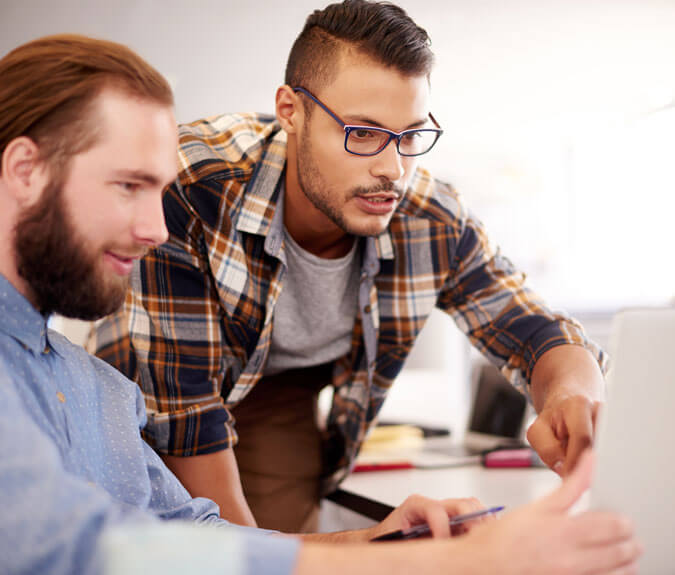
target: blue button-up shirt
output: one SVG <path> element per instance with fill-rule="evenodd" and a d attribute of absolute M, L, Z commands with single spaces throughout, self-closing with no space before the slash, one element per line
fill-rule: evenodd
<path fill-rule="evenodd" d="M 222 537 L 239 539 L 242 557 L 232 563 L 243 564 L 247 573 L 291 573 L 297 551 L 297 540 L 272 536 L 247 528 L 232 526 L 220 518 L 217 505 L 210 500 L 192 497 L 139 435 L 146 420 L 144 403 L 138 386 L 105 363 L 48 328 L 46 319 L 0 274 L 0 572 L 37 574 L 97 573 L 102 567 L 98 543 L 109 527 L 151 525 L 160 520 L 179 519 L 225 527 Z"/>

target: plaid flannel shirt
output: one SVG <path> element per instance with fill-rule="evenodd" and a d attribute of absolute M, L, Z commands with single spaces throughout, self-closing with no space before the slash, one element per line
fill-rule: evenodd
<path fill-rule="evenodd" d="M 170 237 L 167 243 L 154 249 L 136 267 L 123 309 L 99 323 L 92 343 L 96 353 L 140 384 L 148 410 L 146 438 L 161 453 L 186 456 L 209 453 L 231 447 L 238 440 L 229 408 L 242 400 L 261 377 L 269 350 L 275 305 L 284 284 L 283 176 L 286 159 L 286 135 L 272 117 L 242 114 L 219 116 L 180 127 L 180 171 L 177 181 L 165 191 L 164 206 Z M 331 489 L 346 474 L 370 426 L 432 309 L 436 306 L 448 312 L 474 345 L 497 366 L 523 392 L 537 358 L 556 345 L 571 343 L 588 347 L 604 370 L 605 356 L 584 334 L 581 326 L 568 317 L 551 312 L 524 284 L 524 276 L 490 244 L 481 224 L 466 209 L 455 190 L 419 168 L 385 232 L 378 237 L 361 239 L 361 269 L 358 311 L 353 331 L 351 352 L 334 363 L 333 376 L 334 398 L 326 426 L 326 449 L 333 464 L 325 478 L 325 489 Z"/>

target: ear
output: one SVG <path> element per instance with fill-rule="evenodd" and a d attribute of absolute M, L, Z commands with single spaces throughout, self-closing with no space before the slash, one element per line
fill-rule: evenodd
<path fill-rule="evenodd" d="M 38 200 L 48 181 L 49 177 L 45 163 L 40 158 L 39 149 L 33 140 L 25 136 L 21 136 L 9 142 L 2 154 L 1 177 L 6 187 L 20 205 L 29 205 Z"/>
<path fill-rule="evenodd" d="M 282 128 L 289 134 L 296 134 L 304 119 L 304 109 L 299 96 L 289 85 L 284 85 L 279 87 L 276 93 L 276 116 Z"/>

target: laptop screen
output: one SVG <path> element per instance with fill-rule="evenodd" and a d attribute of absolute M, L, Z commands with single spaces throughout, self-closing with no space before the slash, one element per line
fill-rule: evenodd
<path fill-rule="evenodd" d="M 645 553 L 640 562 L 640 572 L 655 575 L 675 573 L 675 547 L 672 542 L 675 531 L 675 490 L 672 485 L 675 472 L 672 437 L 675 406 L 675 308 L 624 311 L 617 315 L 613 324 L 610 354 L 613 366 L 608 377 L 608 403 L 600 414 L 596 447 L 597 466 L 591 494 L 591 508 L 622 511 L 634 521 L 638 536 L 645 546 Z"/>
<path fill-rule="evenodd" d="M 520 437 L 527 403 L 525 396 L 512 386 L 504 376 L 493 365 L 482 365 L 479 369 L 475 395 L 468 430 L 472 432 L 515 439 Z"/>

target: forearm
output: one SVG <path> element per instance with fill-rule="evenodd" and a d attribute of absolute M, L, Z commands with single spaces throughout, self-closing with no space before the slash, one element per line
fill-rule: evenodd
<path fill-rule="evenodd" d="M 178 478 L 193 497 L 207 497 L 219 505 L 221 517 L 235 524 L 250 526 L 256 526 L 255 520 L 246 501 L 241 484 L 237 464 L 232 449 L 227 449 L 215 453 L 190 457 L 162 456 L 164 462 Z"/>
<path fill-rule="evenodd" d="M 553 348 L 544 353 L 537 361 L 533 369 L 530 384 L 531 397 L 536 411 L 541 412 L 546 400 L 554 396 L 562 398 L 577 395 L 583 395 L 594 401 L 604 401 L 605 391 L 604 379 L 597 361 L 589 351 L 579 345 L 561 345 Z"/>
<path fill-rule="evenodd" d="M 371 575 L 375 573 L 385 573 L 391 575 L 415 573 L 417 575 L 435 575 L 439 573 L 460 573 L 464 575 L 478 575 L 480 563 L 479 556 L 471 543 L 465 539 L 454 541 L 446 540 L 442 542 L 428 541 L 418 542 L 358 544 L 351 545 L 303 544 L 299 553 L 293 575 L 314 575 L 318 573 L 325 575 Z M 472 552 L 475 556 L 475 561 L 471 561 Z"/>

